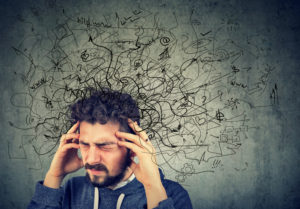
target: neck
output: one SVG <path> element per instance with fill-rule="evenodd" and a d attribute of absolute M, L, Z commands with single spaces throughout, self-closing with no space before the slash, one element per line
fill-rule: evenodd
<path fill-rule="evenodd" d="M 122 180 L 117 184 L 112 186 L 109 186 L 106 188 L 113 189 L 121 182 L 128 180 L 133 173 L 133 172 L 128 166 L 125 172 L 125 174 Z"/>

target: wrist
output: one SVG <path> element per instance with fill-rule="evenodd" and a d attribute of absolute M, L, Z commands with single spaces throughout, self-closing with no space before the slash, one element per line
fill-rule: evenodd
<path fill-rule="evenodd" d="M 143 185 L 145 189 L 151 189 L 160 188 L 162 187 L 162 183 L 161 178 L 158 170 L 156 174 L 156 172 L 153 173 L 153 175 L 147 178 L 144 178 L 140 181 Z"/>
<path fill-rule="evenodd" d="M 148 208 L 154 208 L 158 206 L 160 202 L 167 199 L 168 197 L 165 189 L 161 181 L 160 181 L 156 183 L 151 185 L 144 185 L 145 193 L 147 198 L 147 202 Z"/>
<path fill-rule="evenodd" d="M 153 181 L 156 183 L 146 184 L 142 185 L 144 186 L 145 191 L 152 191 L 150 192 L 159 191 L 165 191 L 164 187 L 161 181 L 160 180 L 158 181 Z"/>
<path fill-rule="evenodd" d="M 64 176 L 55 176 L 50 174 L 52 173 L 47 172 L 46 176 L 45 177 L 43 185 L 51 188 L 58 189 L 60 186 L 64 178 Z"/>

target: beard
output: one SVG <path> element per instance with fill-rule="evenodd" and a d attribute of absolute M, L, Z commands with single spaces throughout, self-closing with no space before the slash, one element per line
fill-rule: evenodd
<path fill-rule="evenodd" d="M 119 174 L 113 176 L 109 174 L 109 171 L 105 165 L 101 164 L 91 165 L 87 163 L 85 164 L 85 168 L 88 169 L 92 169 L 100 171 L 103 171 L 107 174 L 104 176 L 97 176 L 93 175 L 91 178 L 91 176 L 87 171 L 86 175 L 87 179 L 95 186 L 101 188 L 111 186 L 113 186 L 119 183 L 124 177 L 128 166 L 130 166 L 131 163 L 130 152 L 131 151 L 127 150 L 127 153 L 125 158 L 123 162 L 122 160 L 119 165 L 120 170 Z M 101 180 L 102 178 L 102 182 Z"/>

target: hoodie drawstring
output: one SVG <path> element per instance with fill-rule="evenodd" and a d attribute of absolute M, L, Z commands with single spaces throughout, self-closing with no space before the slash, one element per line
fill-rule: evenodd
<path fill-rule="evenodd" d="M 123 194 L 122 192 L 118 198 L 116 209 L 120 209 L 121 207 L 121 205 L 125 196 L 124 192 Z"/>
<path fill-rule="evenodd" d="M 94 205 L 93 209 L 98 209 L 99 201 L 99 191 L 97 187 L 93 187 L 95 188 L 94 195 Z"/>
<path fill-rule="evenodd" d="M 93 209 L 98 209 L 99 201 L 99 191 L 97 187 L 95 187 L 94 196 L 94 205 Z M 117 203 L 116 209 L 120 209 L 124 198 L 125 196 L 125 194 L 123 193 L 121 193 L 118 198 Z"/>

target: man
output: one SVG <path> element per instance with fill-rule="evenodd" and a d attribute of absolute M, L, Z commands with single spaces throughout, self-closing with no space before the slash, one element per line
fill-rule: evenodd
<path fill-rule="evenodd" d="M 44 180 L 37 183 L 35 193 L 27 209 L 49 208 L 58 209 L 81 208 L 108 209 L 121 208 L 125 209 L 146 208 L 170 208 L 187 209 L 192 208 L 191 202 L 187 192 L 178 183 L 165 179 L 157 166 L 154 148 L 145 131 L 139 127 L 140 116 L 137 105 L 130 95 L 105 89 L 100 91 L 93 91 L 90 97 L 82 99 L 71 106 L 71 117 L 75 123 L 66 134 L 62 135 L 59 146 Z M 76 171 L 82 167 L 86 168 L 86 176 L 70 178 L 62 187 L 63 178 L 68 174 Z M 81 159 L 77 154 L 78 148 L 81 153 Z M 134 159 L 138 157 L 138 162 Z"/>

